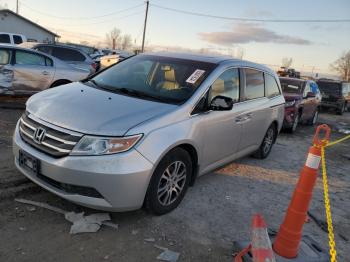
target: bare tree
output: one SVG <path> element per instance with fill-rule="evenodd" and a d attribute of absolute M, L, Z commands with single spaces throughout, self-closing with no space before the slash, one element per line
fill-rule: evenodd
<path fill-rule="evenodd" d="M 348 51 L 343 53 L 343 55 L 339 58 L 332 64 L 330 65 L 331 69 L 339 73 L 343 81 L 350 81 L 350 50 Z"/>
<path fill-rule="evenodd" d="M 292 65 L 293 59 L 294 58 L 283 57 L 282 60 L 282 67 L 288 68 Z"/>
<path fill-rule="evenodd" d="M 107 46 L 112 48 L 113 49 L 119 48 L 120 47 L 121 37 L 121 32 L 118 28 L 114 27 L 110 32 L 106 34 L 106 42 Z"/>
<path fill-rule="evenodd" d="M 122 36 L 120 48 L 123 50 L 127 50 L 131 48 L 132 46 L 132 40 L 131 35 L 127 34 L 126 34 Z"/>

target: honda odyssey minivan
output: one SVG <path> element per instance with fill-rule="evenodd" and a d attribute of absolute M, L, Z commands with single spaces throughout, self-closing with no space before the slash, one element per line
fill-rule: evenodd
<path fill-rule="evenodd" d="M 31 97 L 27 102 L 25 112 L 18 122 L 14 135 L 14 146 L 15 164 L 22 173 L 37 184 L 63 198 L 88 207 L 112 211 L 134 210 L 144 206 L 156 214 L 165 214 L 179 205 L 189 185 L 193 185 L 196 177 L 218 168 L 242 156 L 253 154 L 259 158 L 266 158 L 269 154 L 283 123 L 285 101 L 282 95 L 278 77 L 273 71 L 264 66 L 249 62 L 230 58 L 168 53 L 140 54 L 125 60 L 84 80 L 41 92 Z"/>

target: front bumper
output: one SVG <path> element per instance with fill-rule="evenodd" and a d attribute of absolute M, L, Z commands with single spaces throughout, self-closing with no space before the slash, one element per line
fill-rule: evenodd
<path fill-rule="evenodd" d="M 144 199 L 153 170 L 153 164 L 146 159 L 135 149 L 119 154 L 99 156 L 70 156 L 59 158 L 54 158 L 46 154 L 39 151 L 23 141 L 19 133 L 17 124 L 13 139 L 13 149 L 16 167 L 27 177 L 38 185 L 55 194 L 63 198 L 78 204 L 92 208 L 110 211 L 123 211 L 139 209 L 143 204 Z M 19 165 L 19 151 L 21 150 L 40 160 L 40 171 L 39 175 L 26 169 Z M 72 188 L 86 188 L 95 189 L 100 195 L 100 197 L 92 197 L 81 194 L 79 190 L 72 192 L 72 190 L 64 190 L 68 187 L 57 186 L 62 185 L 68 185 Z"/>

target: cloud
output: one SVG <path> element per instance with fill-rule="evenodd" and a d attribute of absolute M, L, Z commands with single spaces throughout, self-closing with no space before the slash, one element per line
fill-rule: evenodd
<path fill-rule="evenodd" d="M 252 42 L 265 43 L 271 43 L 288 44 L 305 45 L 309 45 L 312 43 L 310 41 L 302 38 L 279 34 L 275 32 L 265 28 L 258 24 L 248 23 L 240 23 L 233 27 L 232 31 L 210 32 L 202 32 L 198 33 L 199 37 L 203 40 L 210 43 L 222 45 L 226 46 L 234 44 L 243 44 Z"/>

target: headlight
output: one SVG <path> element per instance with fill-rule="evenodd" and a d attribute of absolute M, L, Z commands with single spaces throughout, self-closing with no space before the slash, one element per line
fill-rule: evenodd
<path fill-rule="evenodd" d="M 294 99 L 293 101 L 289 101 L 285 103 L 285 107 L 290 107 L 295 105 L 296 101 Z"/>
<path fill-rule="evenodd" d="M 119 153 L 124 152 L 132 148 L 141 138 L 142 134 L 137 135 L 122 137 L 106 137 L 86 136 L 82 137 L 80 141 L 76 144 L 71 153 L 71 155 L 103 155 Z"/>

